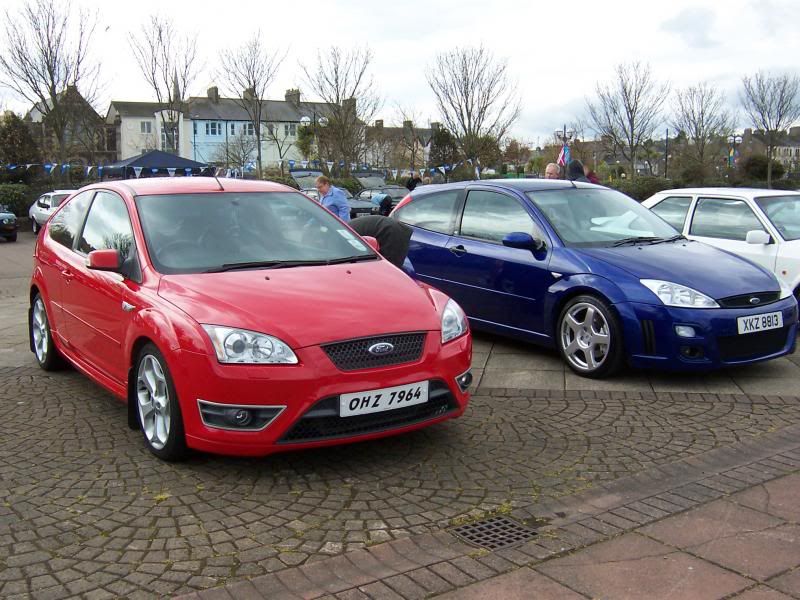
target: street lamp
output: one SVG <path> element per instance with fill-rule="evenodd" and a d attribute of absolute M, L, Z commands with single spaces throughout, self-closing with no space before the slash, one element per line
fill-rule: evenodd
<path fill-rule="evenodd" d="M 742 137 L 739 135 L 731 135 L 726 138 L 731 147 L 729 154 L 728 161 L 728 167 L 731 168 L 733 167 L 736 153 L 736 145 L 742 143 Z"/>
<path fill-rule="evenodd" d="M 570 142 L 576 133 L 574 130 L 567 130 L 565 123 L 563 129 L 554 131 L 554 137 L 562 143 L 562 152 L 565 145 L 568 148 Z M 564 173 L 566 173 L 567 163 L 566 156 L 564 156 Z"/>

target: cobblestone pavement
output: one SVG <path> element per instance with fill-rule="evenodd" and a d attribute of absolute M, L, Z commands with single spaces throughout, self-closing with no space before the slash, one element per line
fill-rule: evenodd
<path fill-rule="evenodd" d="M 162 464 L 145 450 L 139 433 L 127 430 L 124 406 L 75 371 L 47 374 L 33 366 L 24 336 L 25 260 L 24 236 L 0 272 L 0 336 L 0 449 L 0 597 L 150 597 L 195 591 L 278 571 L 390 541 L 440 535 L 443 526 L 492 513 L 526 513 L 543 503 L 583 493 L 606 482 L 773 433 L 800 422 L 800 399 L 792 396 L 758 396 L 735 393 L 690 394 L 646 391 L 498 389 L 482 386 L 463 418 L 402 437 L 338 448 L 274 456 L 256 460 L 197 455 L 184 464 Z M 502 344 L 482 337 L 477 360 L 502 362 Z M 787 360 L 784 367 L 792 378 L 794 363 Z"/>

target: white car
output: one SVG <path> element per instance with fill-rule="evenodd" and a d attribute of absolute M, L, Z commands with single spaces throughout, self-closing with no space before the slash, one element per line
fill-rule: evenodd
<path fill-rule="evenodd" d="M 765 267 L 774 273 L 782 283 L 794 291 L 795 296 L 800 298 L 800 192 L 743 188 L 686 188 L 661 191 L 641 203 L 650 209 L 688 238 L 721 248 Z"/>
<path fill-rule="evenodd" d="M 29 210 L 29 215 L 33 232 L 37 233 L 49 218 L 52 213 L 61 203 L 65 199 L 77 190 L 54 190 L 54 191 L 46 193 L 39 197 L 31 206 Z"/>

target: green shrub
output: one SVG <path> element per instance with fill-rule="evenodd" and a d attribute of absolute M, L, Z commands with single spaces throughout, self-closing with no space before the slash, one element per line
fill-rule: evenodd
<path fill-rule="evenodd" d="M 351 194 L 356 195 L 362 190 L 362 186 L 358 180 L 353 177 L 347 178 L 340 178 L 331 180 L 332 185 L 336 187 L 347 189 Z"/>
<path fill-rule="evenodd" d="M 767 176 L 767 172 L 768 160 L 766 156 L 762 155 L 753 155 L 744 159 L 740 167 L 747 178 L 755 180 L 766 180 Z M 772 177 L 773 181 L 782 177 L 785 171 L 784 166 L 776 160 L 772 160 Z"/>
<path fill-rule="evenodd" d="M 0 204 L 6 205 L 16 216 L 27 216 L 29 207 L 32 202 L 30 186 L 23 184 L 6 184 L 0 184 Z"/>
<path fill-rule="evenodd" d="M 674 180 L 650 176 L 640 176 L 633 179 L 617 179 L 607 185 L 639 201 L 643 201 L 659 191 L 679 187 Z"/>

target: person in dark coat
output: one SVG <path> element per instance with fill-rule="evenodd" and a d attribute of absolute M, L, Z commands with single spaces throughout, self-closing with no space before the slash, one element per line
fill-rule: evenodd
<path fill-rule="evenodd" d="M 390 217 L 375 215 L 370 215 L 352 219 L 349 226 L 361 236 L 370 236 L 376 238 L 380 246 L 380 254 L 397 267 L 402 268 L 408 253 L 412 231 L 410 227 Z"/>
<path fill-rule="evenodd" d="M 589 179 L 585 176 L 584 167 L 581 161 L 577 159 L 574 159 L 569 162 L 566 175 L 568 180 L 591 183 Z"/>
<path fill-rule="evenodd" d="M 406 185 L 406 187 L 409 191 L 413 191 L 417 186 L 422 183 L 422 180 L 417 173 L 416 175 L 412 170 L 411 176 Z"/>

